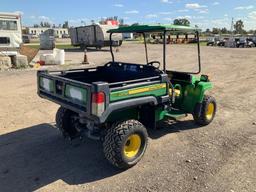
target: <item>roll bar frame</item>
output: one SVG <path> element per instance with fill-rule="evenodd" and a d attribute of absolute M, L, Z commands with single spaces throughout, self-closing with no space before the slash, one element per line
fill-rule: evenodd
<path fill-rule="evenodd" d="M 196 72 L 183 72 L 181 73 L 196 74 L 200 74 L 201 72 L 201 56 L 200 43 L 199 32 L 197 31 L 196 30 L 195 34 L 197 42 L 198 61 L 198 71 Z M 167 42 L 166 39 L 166 35 L 168 31 L 164 30 L 163 33 L 163 70 L 166 74 L 166 46 Z M 143 35 L 145 51 L 147 65 L 149 63 L 148 56 L 148 51 L 147 47 L 146 36 L 145 32 L 141 32 L 142 36 Z M 110 33 L 110 38 L 109 36 L 110 42 L 110 50 L 112 58 L 112 62 L 115 62 L 115 57 L 113 51 L 113 44 L 112 37 L 113 33 Z M 176 72 L 181 72 L 179 71 L 173 71 Z"/>

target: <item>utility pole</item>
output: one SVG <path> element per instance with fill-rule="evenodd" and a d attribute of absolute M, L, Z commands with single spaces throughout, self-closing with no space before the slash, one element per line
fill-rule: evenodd
<path fill-rule="evenodd" d="M 234 35 L 234 18 L 232 16 L 231 29 L 231 37 L 235 36 Z"/>
<path fill-rule="evenodd" d="M 234 19 L 232 16 L 231 27 L 231 36 L 229 42 L 229 47 L 235 48 L 233 47 L 237 46 L 235 45 L 234 32 Z M 232 41 L 232 45 L 231 43 Z"/>

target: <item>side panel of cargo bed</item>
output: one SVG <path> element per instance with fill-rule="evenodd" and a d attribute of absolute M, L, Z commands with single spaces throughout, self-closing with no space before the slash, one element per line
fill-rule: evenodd
<path fill-rule="evenodd" d="M 41 97 L 46 98 L 54 102 L 72 110 L 82 114 L 86 114 L 89 115 L 90 113 L 91 95 L 92 86 L 89 84 L 84 83 L 77 81 L 64 78 L 53 73 L 42 72 L 38 72 L 38 93 Z"/>
<path fill-rule="evenodd" d="M 168 95 L 168 88 L 166 83 L 157 83 L 148 85 L 145 86 L 141 86 L 134 88 L 118 91 L 115 91 L 111 92 L 110 97 L 110 102 L 114 102 L 127 99 L 143 97 L 150 96 L 158 97 Z"/>

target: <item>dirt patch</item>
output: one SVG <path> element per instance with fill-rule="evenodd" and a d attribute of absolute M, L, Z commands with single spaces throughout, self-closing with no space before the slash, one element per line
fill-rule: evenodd
<path fill-rule="evenodd" d="M 30 63 L 34 58 L 37 54 L 39 50 L 40 49 L 33 48 L 26 46 L 22 45 L 20 49 L 20 54 L 23 55 L 27 56 L 28 60 L 28 63 Z"/>

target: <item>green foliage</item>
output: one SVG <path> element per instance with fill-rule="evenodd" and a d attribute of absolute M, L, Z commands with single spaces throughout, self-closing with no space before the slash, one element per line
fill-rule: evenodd
<path fill-rule="evenodd" d="M 256 35 L 256 30 L 250 30 L 249 29 L 248 34 L 252 34 Z"/>
<path fill-rule="evenodd" d="M 211 33 L 210 29 L 208 27 L 205 32 L 207 33 Z"/>
<path fill-rule="evenodd" d="M 76 47 L 75 47 L 70 44 L 58 44 L 57 43 L 56 48 L 61 49 L 76 49 Z M 33 45 L 29 44 L 27 45 L 25 45 L 31 48 L 34 48 L 39 49 L 40 47 L 40 45 L 38 44 L 31 44 Z"/>
<path fill-rule="evenodd" d="M 52 25 L 48 22 L 42 22 L 42 20 L 40 23 L 40 27 L 45 27 L 50 28 L 51 26 Z"/>
<path fill-rule="evenodd" d="M 65 21 L 63 25 L 62 24 L 62 28 L 69 28 L 69 24 L 68 21 Z"/>
<path fill-rule="evenodd" d="M 240 20 L 236 21 L 236 23 L 234 25 L 235 33 L 238 34 L 245 34 L 246 32 L 244 29 L 244 22 L 241 20 Z"/>
<path fill-rule="evenodd" d="M 229 32 L 225 26 L 224 28 L 223 28 L 220 30 L 222 34 L 227 34 Z"/>
<path fill-rule="evenodd" d="M 190 21 L 189 20 L 185 18 L 180 18 L 182 19 L 175 19 L 173 23 L 175 25 L 189 26 L 190 26 Z"/>
<path fill-rule="evenodd" d="M 134 23 L 130 26 L 139 26 L 139 23 Z"/>
<path fill-rule="evenodd" d="M 213 34 L 219 34 L 220 33 L 220 29 L 218 28 L 213 28 L 212 31 Z"/>

